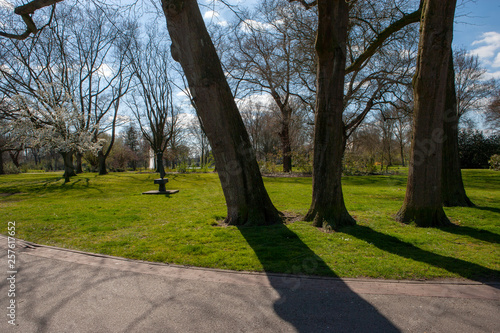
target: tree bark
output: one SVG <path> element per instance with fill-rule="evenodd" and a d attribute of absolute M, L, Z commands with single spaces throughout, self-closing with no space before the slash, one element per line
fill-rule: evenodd
<path fill-rule="evenodd" d="M 163 161 L 163 152 L 156 152 L 155 157 L 156 155 L 156 173 L 157 171 L 160 175 L 160 178 L 164 178 L 166 174 L 165 171 Z"/>
<path fill-rule="evenodd" d="M 97 155 L 98 163 L 98 171 L 99 175 L 105 175 L 109 172 L 107 172 L 106 161 L 107 155 L 103 153 L 102 149 L 101 148 L 98 152 L 98 157 Z"/>
<path fill-rule="evenodd" d="M 171 50 L 173 59 L 180 63 L 186 76 L 192 97 L 198 113 L 211 145 L 219 176 L 226 201 L 227 211 L 226 223 L 232 225 L 266 225 L 281 222 L 281 215 L 273 205 L 264 186 L 263 182 L 251 143 L 221 66 L 220 61 L 206 28 L 198 6 L 196 0 L 162 0 L 162 5 L 167 21 L 167 26 L 172 42 Z"/>
<path fill-rule="evenodd" d="M 455 78 L 453 62 L 453 55 L 451 51 L 450 53 L 446 91 L 446 96 L 445 113 L 443 126 L 444 132 L 443 153 L 442 178 L 442 189 L 443 205 L 447 207 L 459 206 L 462 207 L 473 207 L 474 205 L 467 195 L 463 183 L 459 159 L 458 136 L 459 132 L 458 128 L 459 118 L 457 107 L 457 101 L 455 85 Z"/>
<path fill-rule="evenodd" d="M 287 173 L 292 171 L 291 143 L 290 140 L 290 127 L 291 109 L 289 106 L 285 106 L 286 110 L 282 110 L 282 115 L 283 119 L 281 123 L 281 130 L 279 134 L 281 140 L 282 148 L 283 168 L 283 172 Z"/>
<path fill-rule="evenodd" d="M 0 174 L 5 174 L 4 166 L 4 162 L 3 155 L 4 151 L 1 151 L 0 149 Z"/>
<path fill-rule="evenodd" d="M 318 57 L 317 80 L 317 92 L 314 139 L 313 194 L 311 207 L 305 218 L 316 226 L 337 230 L 344 226 L 355 225 L 355 220 L 349 215 L 344 202 L 341 183 L 342 167 L 342 159 L 345 147 L 345 128 L 342 118 L 343 111 L 344 81 L 346 58 L 346 44 L 348 20 L 348 4 L 342 0 L 318 0 L 318 29 L 316 43 L 316 49 Z"/>
<path fill-rule="evenodd" d="M 70 177 L 75 176 L 76 176 L 75 169 L 73 163 L 73 152 L 71 151 L 69 152 L 61 152 L 61 154 L 63 158 L 65 171 L 63 175 L 64 179 L 65 177 L 65 182 L 69 182 L 70 181 Z"/>
<path fill-rule="evenodd" d="M 82 157 L 83 157 L 81 153 L 77 153 L 75 154 L 76 160 L 76 166 L 75 171 L 78 175 L 78 173 L 83 173 L 82 164 Z"/>
<path fill-rule="evenodd" d="M 405 197 L 402 207 L 397 214 L 396 219 L 401 222 L 408 223 L 413 222 L 420 227 L 435 227 L 451 225 L 442 207 L 442 191 L 441 178 L 443 158 L 442 154 L 443 134 L 443 119 L 444 115 L 449 56 L 451 48 L 453 29 L 453 22 L 456 0 L 443 1 L 439 0 L 424 0 L 420 31 L 420 36 L 416 72 L 413 83 L 414 89 L 414 115 L 413 134 L 409 167 L 409 172 Z"/>

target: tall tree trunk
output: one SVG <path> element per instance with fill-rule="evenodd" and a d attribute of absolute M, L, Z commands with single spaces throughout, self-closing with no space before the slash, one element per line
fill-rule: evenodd
<path fill-rule="evenodd" d="M 3 155 L 4 151 L 0 150 L 0 174 L 5 174 L 4 165 Z"/>
<path fill-rule="evenodd" d="M 97 158 L 98 166 L 98 171 L 99 175 L 105 175 L 109 172 L 107 172 L 106 161 L 107 155 L 101 150 L 103 149 L 99 149 Z"/>
<path fill-rule="evenodd" d="M 348 20 L 348 4 L 343 0 L 318 0 L 318 29 L 316 43 L 316 49 L 318 57 L 316 109 L 314 139 L 313 194 L 311 207 L 305 218 L 316 226 L 336 230 L 342 227 L 355 224 L 355 220 L 349 215 L 344 202 L 341 183 L 342 167 L 342 159 L 345 147 L 345 127 L 342 120 L 343 108 L 344 77 L 346 60 L 346 44 Z"/>
<path fill-rule="evenodd" d="M 402 208 L 398 212 L 396 219 L 404 223 L 414 222 L 421 227 L 431 227 L 446 226 L 451 224 L 444 212 L 442 205 L 442 194 L 441 179 L 442 167 L 443 119 L 444 115 L 449 56 L 450 55 L 453 30 L 453 22 L 456 0 L 424 0 L 420 31 L 420 37 L 417 61 L 417 66 L 413 84 L 414 88 L 414 114 L 413 135 L 406 193 Z"/>
<path fill-rule="evenodd" d="M 165 171 L 163 161 L 163 152 L 156 152 L 155 157 L 156 155 L 156 173 L 157 171 L 160 175 L 160 178 L 164 178 L 166 174 Z"/>
<path fill-rule="evenodd" d="M 77 152 L 75 155 L 76 159 L 76 164 L 75 171 L 78 175 L 78 173 L 83 173 L 82 164 L 82 159 L 83 155 L 81 153 Z"/>
<path fill-rule="evenodd" d="M 74 169 L 73 160 L 73 151 L 69 151 L 71 152 L 61 152 L 62 158 L 63 156 L 64 168 L 64 172 L 63 177 L 65 178 L 65 182 L 69 182 L 70 181 L 70 177 L 76 176 L 75 167 Z"/>
<path fill-rule="evenodd" d="M 449 207 L 455 206 L 468 207 L 475 206 L 466 194 L 462 178 L 459 159 L 458 138 L 459 131 L 458 128 L 459 118 L 458 114 L 455 84 L 455 79 L 453 61 L 453 55 L 450 51 L 446 92 L 445 116 L 443 125 L 444 131 L 443 154 L 442 177 L 442 189 L 443 205 Z"/>
<path fill-rule="evenodd" d="M 198 6 L 196 0 L 162 0 L 162 5 L 167 21 L 167 26 L 172 42 L 172 55 L 174 60 L 180 62 L 187 79 L 191 94 L 199 116 L 211 145 L 227 206 L 227 216 L 225 222 L 232 225 L 266 225 L 281 222 L 281 216 L 272 203 L 264 186 L 263 182 L 251 143 L 221 66 L 220 61 L 206 28 Z"/>
<path fill-rule="evenodd" d="M 291 143 L 290 140 L 290 128 L 291 108 L 287 105 L 283 111 L 282 109 L 282 115 L 283 119 L 281 125 L 281 130 L 279 134 L 281 140 L 282 148 L 283 168 L 283 172 L 287 173 L 292 171 Z"/>
<path fill-rule="evenodd" d="M 405 165 L 404 151 L 404 147 L 402 142 L 400 142 L 400 147 L 401 161 L 403 168 Z"/>

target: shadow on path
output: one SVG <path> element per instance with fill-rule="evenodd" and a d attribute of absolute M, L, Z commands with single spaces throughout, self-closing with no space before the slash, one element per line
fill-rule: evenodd
<path fill-rule="evenodd" d="M 285 276 L 272 274 L 273 271 L 282 270 L 292 274 L 325 275 L 337 277 L 321 258 L 314 253 L 298 236 L 283 225 L 276 225 L 267 227 L 240 227 L 239 230 L 258 257 L 264 269 L 273 288 L 279 293 L 280 297 L 274 304 L 274 310 L 280 317 L 293 325 L 300 332 L 399 332 L 399 330 L 374 307 L 350 289 L 342 280 L 324 279 L 294 275 Z"/>
<path fill-rule="evenodd" d="M 382 250 L 403 257 L 435 266 L 457 274 L 464 278 L 475 280 L 483 282 L 500 280 L 500 271 L 492 269 L 473 263 L 468 262 L 464 260 L 441 255 L 421 249 L 410 243 L 405 242 L 393 236 L 387 235 L 374 230 L 367 226 L 357 226 L 343 229 L 342 231 L 352 236 L 372 244 Z M 497 289 L 499 285 L 493 284 Z"/>

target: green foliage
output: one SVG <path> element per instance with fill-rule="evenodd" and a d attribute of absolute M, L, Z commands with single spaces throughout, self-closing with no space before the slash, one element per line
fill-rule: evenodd
<path fill-rule="evenodd" d="M 183 161 L 180 162 L 177 167 L 177 171 L 180 173 L 187 173 L 188 171 L 189 166 L 187 162 L 183 160 Z"/>
<path fill-rule="evenodd" d="M 312 174 L 313 170 L 313 165 L 312 161 L 313 159 L 313 155 L 312 151 L 301 150 L 292 152 L 292 162 L 297 171 L 306 174 Z"/>
<path fill-rule="evenodd" d="M 459 134 L 459 148 L 460 166 L 463 168 L 488 168 L 488 162 L 491 156 L 495 154 L 500 154 L 500 135 L 495 135 L 487 137 L 480 131 L 461 130 Z"/>
<path fill-rule="evenodd" d="M 279 172 L 279 170 L 278 166 L 274 160 L 275 159 L 269 159 L 271 160 L 267 160 L 259 161 L 259 165 L 261 174 L 274 174 Z"/>
<path fill-rule="evenodd" d="M 490 161 L 489 159 L 490 168 L 497 171 L 500 171 L 500 155 L 496 154 L 496 155 L 491 156 Z"/>
<path fill-rule="evenodd" d="M 8 162 L 4 164 L 4 173 L 7 174 L 18 174 L 22 172 L 20 168 L 16 167 L 14 163 L 10 162 Z"/>
<path fill-rule="evenodd" d="M 364 175 L 368 175 L 377 173 L 377 167 L 375 164 L 374 158 L 366 154 L 346 153 L 343 160 L 343 174 L 347 176 Z"/>
<path fill-rule="evenodd" d="M 103 176 L 87 173 L 73 177 L 71 182 L 65 184 L 59 173 L 0 175 L 0 204 L 2 208 L 0 219 L 0 233 L 6 234 L 8 221 L 16 221 L 16 231 L 19 238 L 38 243 L 135 259 L 225 269 L 296 273 L 345 277 L 365 277 L 399 279 L 462 278 L 500 279 L 500 259 L 496 255 L 500 241 L 500 176 L 493 170 L 463 170 L 464 180 L 469 197 L 476 203 L 477 207 L 467 208 L 461 207 L 445 208 L 447 216 L 460 227 L 438 229 L 420 228 L 395 222 L 393 216 L 400 207 L 404 197 L 406 180 L 405 175 L 343 177 L 343 184 L 346 206 L 359 224 L 334 233 L 326 233 L 302 221 L 276 226 L 251 228 L 221 227 L 216 225 L 226 214 L 225 201 L 217 174 L 190 173 L 169 175 L 168 189 L 180 189 L 179 193 L 168 196 L 154 196 L 142 195 L 144 191 L 158 189 L 153 183 L 158 174 L 113 173 Z M 274 204 L 289 217 L 304 215 L 310 204 L 312 190 L 310 177 L 264 178 L 265 185 Z"/>

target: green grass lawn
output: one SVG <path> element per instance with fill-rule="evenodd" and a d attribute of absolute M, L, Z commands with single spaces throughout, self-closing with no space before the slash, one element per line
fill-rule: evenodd
<path fill-rule="evenodd" d="M 393 216 L 401 206 L 405 191 L 406 175 L 345 177 L 343 181 L 346 206 L 359 224 L 335 233 L 326 233 L 306 222 L 296 222 L 285 225 L 251 228 L 221 227 L 216 224 L 226 215 L 225 204 L 217 174 L 170 174 L 167 189 L 180 189 L 179 193 L 168 196 L 141 195 L 143 191 L 158 189 L 153 183 L 156 174 L 115 173 L 104 176 L 86 173 L 73 178 L 70 183 L 64 184 L 60 174 L 49 173 L 0 176 L 0 233 L 6 234 L 8 221 L 16 221 L 17 237 L 37 243 L 150 261 L 239 270 L 296 273 L 345 277 L 364 277 L 398 279 L 462 278 L 494 280 L 500 279 L 500 173 L 487 170 L 464 170 L 464 179 L 469 196 L 478 207 L 472 208 L 444 208 L 448 216 L 459 228 L 423 229 L 395 222 Z M 311 198 L 311 178 L 265 178 L 265 184 L 274 203 L 278 209 L 291 215 L 307 213 Z"/>

